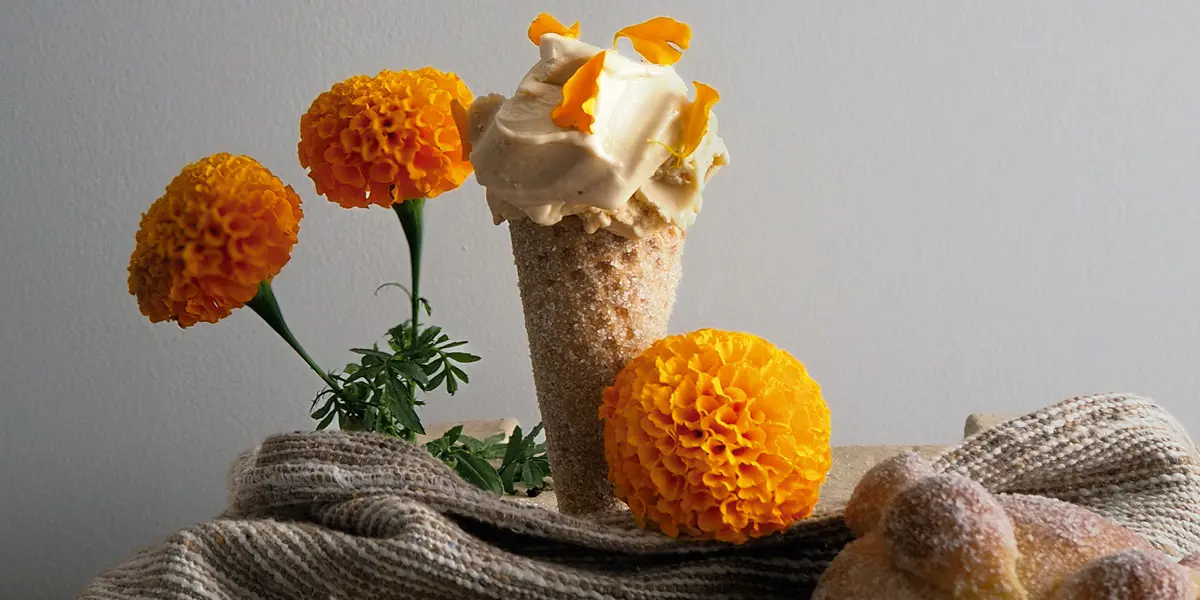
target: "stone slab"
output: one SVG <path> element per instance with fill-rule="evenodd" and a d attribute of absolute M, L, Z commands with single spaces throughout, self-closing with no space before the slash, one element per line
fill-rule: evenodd
<path fill-rule="evenodd" d="M 863 474 L 873 466 L 886 459 L 908 451 L 915 451 L 927 458 L 931 458 L 947 448 L 937 445 L 850 445 L 832 447 L 833 459 L 832 467 L 822 488 L 821 495 L 815 514 L 828 514 L 842 509 Z M 509 435 L 517 424 L 516 419 L 497 419 L 484 421 L 473 421 L 464 423 L 464 433 L 482 439 L 499 431 Z M 964 428 L 964 438 L 1012 419 L 1019 415 L 1003 413 L 978 413 L 968 416 Z M 531 504 L 556 511 L 556 501 L 552 489 L 534 497 L 516 496 L 508 497 L 512 501 Z M 442 424 L 428 428 L 430 435 L 436 437 L 454 424 Z"/>
<path fill-rule="evenodd" d="M 831 470 L 821 490 L 821 496 L 814 514 L 819 515 L 837 512 L 843 508 L 863 474 L 873 466 L 884 460 L 909 451 L 915 451 L 929 459 L 946 448 L 941 446 L 881 445 L 879 446 L 836 446 L 832 448 L 833 457 Z M 510 497 L 513 501 L 532 504 L 551 510 L 557 509 L 552 489 L 532 498 L 518 496 Z"/>

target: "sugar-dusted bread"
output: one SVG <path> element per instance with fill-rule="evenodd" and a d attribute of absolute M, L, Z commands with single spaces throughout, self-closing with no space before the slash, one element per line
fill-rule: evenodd
<path fill-rule="evenodd" d="M 905 454 L 881 463 L 868 472 L 856 488 L 845 510 L 846 523 L 857 538 L 838 555 L 820 581 L 813 600 L 1144 600 L 1200 600 L 1200 579 L 1191 567 L 1200 564 L 1200 557 L 1191 557 L 1177 564 L 1132 532 L 1081 507 L 1049 498 L 1021 495 L 993 495 L 977 483 L 959 475 L 935 473 L 929 464 L 914 454 Z"/>

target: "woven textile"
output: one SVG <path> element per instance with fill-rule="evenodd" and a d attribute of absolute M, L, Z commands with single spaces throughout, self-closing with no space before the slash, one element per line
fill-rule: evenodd
<path fill-rule="evenodd" d="M 824 567 L 851 538 L 838 516 L 809 520 L 781 535 L 738 546 L 678 541 L 633 528 L 626 513 L 614 513 L 588 521 L 489 496 L 464 482 L 421 449 L 390 438 L 368 434 L 300 433 L 270 438 L 233 467 L 229 510 L 219 518 L 184 530 L 96 579 L 80 597 L 87 599 L 473 599 L 727 599 L 808 598 Z M 1136 396 L 1104 395 L 1071 399 L 971 437 L 935 460 L 938 469 L 972 476 L 993 491 L 1044 495 L 1078 503 L 1131 528 L 1175 557 L 1200 551 L 1200 458 L 1183 428 L 1161 408 Z"/>

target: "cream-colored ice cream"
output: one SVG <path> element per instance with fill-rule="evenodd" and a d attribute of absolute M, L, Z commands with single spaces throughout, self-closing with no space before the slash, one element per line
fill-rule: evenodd
<path fill-rule="evenodd" d="M 525 218 L 541 225 L 554 225 L 570 214 L 581 217 L 589 234 L 603 228 L 628 238 L 639 238 L 670 224 L 686 230 L 701 208 L 701 191 L 714 172 L 729 161 L 727 149 L 717 133 L 716 116 L 710 118 L 707 132 L 696 150 L 679 163 L 665 146 L 678 148 L 683 135 L 683 110 L 689 103 L 687 86 L 671 66 L 661 66 L 630 59 L 609 50 L 599 77 L 592 133 L 556 126 L 550 113 L 563 99 L 563 85 L 579 67 L 603 49 L 549 32 L 540 38 L 540 61 L 526 74 L 512 98 L 493 95 L 477 99 L 470 109 L 469 141 L 477 181 L 487 189 L 487 199 L 496 223 Z"/>

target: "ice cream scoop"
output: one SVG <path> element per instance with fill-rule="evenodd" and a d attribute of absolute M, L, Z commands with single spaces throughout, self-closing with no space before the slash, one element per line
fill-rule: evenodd
<path fill-rule="evenodd" d="M 540 38 L 540 59 L 525 75 L 511 98 L 494 95 L 478 99 L 470 109 L 469 140 L 477 181 L 487 189 L 487 200 L 496 223 L 527 218 L 540 225 L 554 225 L 570 214 L 581 217 L 589 234 L 603 228 L 625 237 L 639 238 L 670 224 L 684 230 L 692 224 L 701 206 L 701 194 L 708 179 L 728 160 L 728 150 L 717 132 L 716 118 L 709 119 L 707 131 L 695 150 L 680 160 L 668 149 L 681 147 L 684 133 L 684 115 L 689 105 L 688 87 L 672 67 L 633 60 L 611 50 L 606 51 L 597 81 L 591 132 L 557 125 L 551 115 L 563 99 L 563 86 L 579 68 L 603 49 L 562 35 L 547 33 Z"/>

